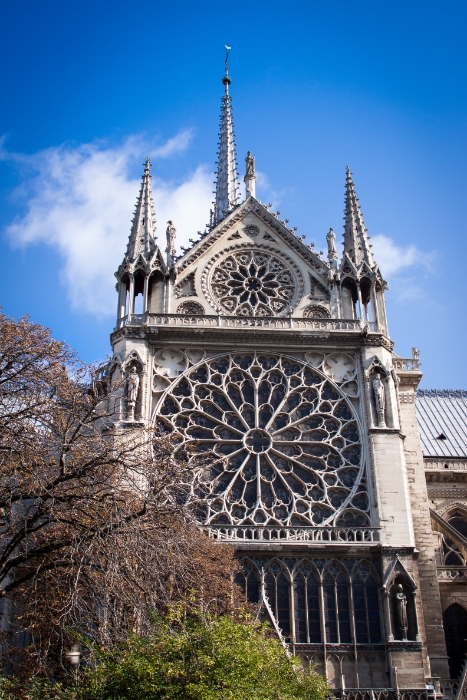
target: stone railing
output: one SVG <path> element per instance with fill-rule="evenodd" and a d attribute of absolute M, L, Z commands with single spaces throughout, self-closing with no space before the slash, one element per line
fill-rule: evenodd
<path fill-rule="evenodd" d="M 262 541 L 266 542 L 271 541 L 309 542 L 338 543 L 364 543 L 379 542 L 379 528 L 363 527 L 325 527 L 303 526 L 298 527 L 290 526 L 279 527 L 275 526 L 248 526 L 212 525 L 205 528 L 210 538 L 219 540 L 237 542 Z"/>
<path fill-rule="evenodd" d="M 437 567 L 437 571 L 438 581 L 441 582 L 457 580 L 463 579 L 467 579 L 467 567 L 460 567 L 453 566 L 449 567 Z"/>
<path fill-rule="evenodd" d="M 421 365 L 420 360 L 416 357 L 411 358 L 407 359 L 403 358 L 395 357 L 393 359 L 393 366 L 395 370 L 404 371 L 415 371 L 419 370 Z"/>
<path fill-rule="evenodd" d="M 467 470 L 467 460 L 447 459 L 437 459 L 425 458 L 424 461 L 424 466 L 426 470 L 443 470 L 443 471 L 447 469 L 452 470 Z"/>
<path fill-rule="evenodd" d="M 258 317 L 236 316 L 164 314 L 145 313 L 125 316 L 120 320 L 117 327 L 121 328 L 127 326 L 162 326 L 212 328 L 218 327 L 225 328 L 253 328 L 279 330 L 324 331 L 361 331 L 363 322 L 357 319 L 312 319 L 288 317 Z M 375 324 L 365 322 L 371 332 L 375 330 Z"/>
<path fill-rule="evenodd" d="M 448 698 L 452 700 L 456 697 L 458 690 L 459 681 L 450 679 L 439 679 L 439 690 L 442 694 L 444 698 Z"/>
<path fill-rule="evenodd" d="M 435 694 L 431 691 L 426 689 L 407 689 L 377 688 L 367 689 L 363 688 L 355 689 L 349 689 L 333 689 L 333 695 L 341 700 L 428 700 L 428 698 L 434 698 Z"/>

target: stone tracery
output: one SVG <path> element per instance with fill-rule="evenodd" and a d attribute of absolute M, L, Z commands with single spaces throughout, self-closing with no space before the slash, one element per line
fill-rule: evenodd
<path fill-rule="evenodd" d="M 253 353 L 222 356 L 208 360 L 187 371 L 173 383 L 162 399 L 157 414 L 157 420 L 164 429 L 175 433 L 180 439 L 179 453 L 198 467 L 197 495 L 203 510 L 202 519 L 206 524 L 307 525 L 334 524 L 354 526 L 368 524 L 368 498 L 363 467 L 360 429 L 351 405 L 337 387 L 324 374 L 300 361 L 286 356 Z"/>
<path fill-rule="evenodd" d="M 266 247 L 255 249 L 233 249 L 227 256 L 213 267 L 207 289 L 209 295 L 218 309 L 230 315 L 261 316 L 271 316 L 282 315 L 295 306 L 303 286 L 302 281 L 289 260 L 285 257 L 269 251 Z"/>

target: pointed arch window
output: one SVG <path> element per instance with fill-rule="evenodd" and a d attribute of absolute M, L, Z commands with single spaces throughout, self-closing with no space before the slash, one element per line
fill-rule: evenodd
<path fill-rule="evenodd" d="M 327 643 L 352 643 L 350 617 L 349 583 L 348 579 L 337 565 L 331 565 L 323 580 L 324 608 L 326 639 Z"/>
<path fill-rule="evenodd" d="M 365 577 L 365 571 L 355 573 L 352 579 L 352 587 L 354 611 L 356 639 L 357 643 L 361 644 L 372 643 L 381 643 L 381 630 L 378 587 L 376 580 L 371 573 Z"/>
<path fill-rule="evenodd" d="M 297 643 L 321 643 L 320 607 L 319 582 L 316 576 L 307 565 L 301 567 L 295 576 L 294 581 L 294 603 L 295 625 L 295 635 Z"/>
<path fill-rule="evenodd" d="M 242 571 L 238 572 L 235 578 L 235 581 L 243 591 L 245 595 L 245 602 L 252 604 L 256 604 L 259 602 L 260 592 L 260 584 L 257 572 L 249 562 L 245 562 L 242 567 Z"/>
<path fill-rule="evenodd" d="M 290 614 L 289 581 L 287 576 L 278 563 L 274 562 L 269 568 L 265 576 L 265 591 L 272 611 L 284 637 L 288 637 L 291 633 Z"/>
<path fill-rule="evenodd" d="M 464 608 L 457 604 L 453 604 L 448 607 L 443 616 L 443 623 L 446 641 L 446 647 L 449 661 L 450 677 L 455 680 L 460 677 L 464 661 L 467 651 L 466 632 L 467 628 L 467 613 Z"/>

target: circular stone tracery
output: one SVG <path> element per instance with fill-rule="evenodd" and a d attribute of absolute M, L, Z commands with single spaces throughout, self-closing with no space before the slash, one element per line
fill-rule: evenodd
<path fill-rule="evenodd" d="M 246 249 L 234 249 L 222 260 L 214 265 L 210 271 L 207 290 L 216 308 L 230 315 L 257 316 L 269 316 L 282 315 L 295 306 L 301 294 L 302 282 L 291 261 L 285 255 L 280 255 L 279 251 L 269 252 L 268 247 L 253 249 L 250 246 Z M 207 271 L 204 272 L 204 283 L 206 284 Z"/>
<path fill-rule="evenodd" d="M 368 525 L 368 498 L 363 466 L 360 430 L 352 406 L 335 384 L 319 371 L 298 360 L 281 355 L 252 353 L 222 356 L 202 362 L 179 377 L 162 397 L 155 419 L 162 429 L 175 435 L 179 443 L 178 457 L 190 461 L 195 470 L 194 493 L 200 504 L 200 520 L 207 524 Z"/>

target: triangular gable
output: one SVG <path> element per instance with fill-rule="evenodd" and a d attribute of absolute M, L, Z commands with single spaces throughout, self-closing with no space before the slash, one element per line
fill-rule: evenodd
<path fill-rule="evenodd" d="M 397 575 L 402 575 L 405 579 L 414 592 L 418 587 L 415 582 L 413 578 L 409 573 L 398 557 L 395 555 L 385 574 L 382 587 L 383 590 L 386 591 Z"/>
<path fill-rule="evenodd" d="M 325 287 L 327 280 L 328 266 L 283 223 L 276 218 L 266 207 L 253 197 L 250 197 L 238 206 L 210 232 L 206 234 L 189 249 L 183 255 L 177 262 L 175 268 L 178 277 L 185 269 L 194 263 L 204 254 L 223 236 L 228 232 L 227 239 L 237 233 L 239 238 L 254 242 L 255 237 L 254 225 L 247 225 L 242 228 L 242 220 L 251 212 L 272 232 L 263 237 L 270 242 L 276 237 L 299 255 L 313 270 L 318 281 Z"/>

